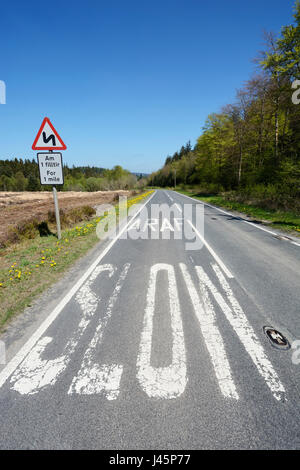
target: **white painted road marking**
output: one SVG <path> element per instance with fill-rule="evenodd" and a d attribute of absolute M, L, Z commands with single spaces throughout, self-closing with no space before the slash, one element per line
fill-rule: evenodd
<path fill-rule="evenodd" d="M 213 264 L 212 266 L 232 308 L 231 309 L 222 296 L 218 291 L 200 266 L 196 267 L 199 278 L 204 282 L 211 292 L 234 330 L 263 378 L 272 392 L 274 397 L 278 400 L 285 400 L 285 390 L 277 374 L 267 356 L 259 340 L 242 309 L 240 305 L 234 296 L 228 283 L 217 265 Z"/>
<path fill-rule="evenodd" d="M 182 213 L 182 210 L 180 206 L 176 203 L 174 204 L 178 210 Z"/>
<path fill-rule="evenodd" d="M 50 385 L 54 385 L 61 373 L 66 370 L 69 363 L 79 341 L 95 313 L 100 300 L 91 290 L 91 285 L 96 279 L 100 273 L 108 271 L 110 278 L 114 272 L 112 265 L 107 264 L 98 266 L 94 271 L 88 280 L 81 288 L 76 295 L 76 299 L 81 307 L 83 314 L 77 329 L 70 340 L 66 344 L 63 354 L 55 359 L 47 360 L 41 359 L 46 348 L 53 340 L 53 338 L 45 336 L 35 345 L 25 359 L 11 377 L 12 388 L 22 394 L 34 394 Z"/>
<path fill-rule="evenodd" d="M 186 370 L 186 358 L 183 329 L 177 288 L 175 274 L 173 266 L 166 264 L 157 264 L 151 267 L 143 328 L 137 361 L 137 377 L 142 388 L 149 397 L 173 399 L 180 396 L 184 391 L 187 383 Z M 168 275 L 168 287 L 171 321 L 172 337 L 173 341 L 172 350 L 172 365 L 165 367 L 155 367 L 151 366 L 151 352 L 153 329 L 153 321 L 155 310 L 156 279 L 158 271 L 166 271 Z"/>
<path fill-rule="evenodd" d="M 212 248 L 200 233 L 192 223 L 189 219 L 187 222 L 189 223 L 201 241 L 206 247 L 211 254 L 224 272 L 227 276 L 229 278 L 234 278 L 233 274 L 228 269 L 220 258 L 215 252 Z"/>
<path fill-rule="evenodd" d="M 201 199 L 196 199 L 191 197 L 175 191 L 177 195 L 178 194 L 185 197 L 190 199 L 198 203 L 202 203 L 207 206 L 232 217 L 234 214 L 219 208 L 208 203 L 200 200 Z M 254 223 L 250 221 L 245 220 L 241 218 L 241 221 L 254 227 L 257 229 L 261 230 L 274 236 L 280 236 L 280 234 Z M 292 244 L 296 246 L 300 246 L 300 243 L 297 242 L 292 240 L 286 240 L 288 241 Z"/>
<path fill-rule="evenodd" d="M 144 221 L 142 226 L 142 222 L 140 218 L 137 218 L 127 231 L 135 230 L 139 230 L 141 232 L 145 232 L 149 227 L 151 232 L 169 232 L 182 231 L 182 224 L 184 219 L 181 217 L 174 217 L 173 222 L 173 226 L 169 218 L 164 217 L 161 222 L 161 227 L 159 224 L 159 218 L 151 218 Z"/>
<path fill-rule="evenodd" d="M 108 307 L 104 316 L 100 321 L 93 338 L 88 348 L 85 353 L 81 367 L 76 377 L 74 377 L 68 392 L 70 394 L 78 393 L 79 394 L 98 394 L 104 392 L 108 400 L 112 400 L 117 398 L 119 393 L 119 386 L 124 366 L 115 364 L 107 365 L 100 365 L 95 362 L 95 355 L 97 346 L 99 347 L 102 341 L 104 331 L 112 315 L 113 308 L 116 302 L 118 296 L 121 290 L 130 267 L 129 263 L 125 264 L 115 288 L 112 295 L 109 300 Z"/>
<path fill-rule="evenodd" d="M 151 267 L 145 313 L 137 362 L 137 377 L 142 388 L 149 397 L 171 399 L 180 396 L 186 388 L 187 380 L 186 354 L 182 321 L 174 267 L 167 264 L 156 264 Z M 195 267 L 199 282 L 199 294 L 185 264 L 180 263 L 180 269 L 185 281 L 200 328 L 212 362 L 220 390 L 225 397 L 239 399 L 221 334 L 217 326 L 214 309 L 209 294 L 214 298 L 241 341 L 244 347 L 276 399 L 285 399 L 285 389 L 267 357 L 255 333 L 233 293 L 228 282 L 217 264 L 211 265 L 228 300 L 228 304 L 200 265 Z M 55 384 L 59 376 L 65 371 L 78 344 L 101 302 L 91 289 L 92 284 L 102 272 L 107 272 L 109 277 L 115 275 L 117 268 L 109 264 L 98 266 L 76 295 L 76 299 L 81 307 L 83 314 L 77 329 L 65 347 L 62 355 L 48 361 L 42 358 L 46 348 L 54 339 L 46 336 L 36 344 L 11 377 L 12 389 L 23 395 L 31 395 Z M 98 326 L 92 340 L 85 353 L 80 370 L 73 379 L 68 394 L 102 394 L 109 400 L 116 400 L 120 391 L 120 382 L 123 371 L 123 364 L 98 364 L 96 357 L 96 349 L 101 344 L 104 332 L 131 265 L 127 262 L 123 268 L 112 294 L 108 301 L 107 309 Z M 157 287 L 165 287 L 157 283 L 157 273 L 166 270 L 168 277 L 168 288 L 172 335 L 172 364 L 167 367 L 151 367 L 151 352 L 153 340 L 153 321 L 155 313 L 155 299 Z"/>
<path fill-rule="evenodd" d="M 172 197 L 165 191 L 166 196 L 170 199 L 169 200 L 173 202 L 174 201 Z"/>
<path fill-rule="evenodd" d="M 206 289 L 202 281 L 200 284 L 201 300 L 185 264 L 180 263 L 180 268 L 188 290 L 193 306 L 195 315 L 198 320 L 202 335 L 211 359 L 220 390 L 225 397 L 237 399 L 239 398 L 232 376 L 230 365 L 226 353 L 222 337 L 216 323 L 215 314 Z"/>
<path fill-rule="evenodd" d="M 3 385 L 24 359 L 38 341 L 57 317 L 72 298 L 92 273 L 102 259 L 110 250 L 123 233 L 129 228 L 133 221 L 137 216 L 156 194 L 156 190 L 143 205 L 139 207 L 139 208 L 128 223 L 122 227 L 116 236 L 101 253 L 92 265 L 87 270 L 84 275 L 80 278 L 68 293 L 59 303 L 56 307 L 18 352 L 0 373 L 0 389 Z"/>

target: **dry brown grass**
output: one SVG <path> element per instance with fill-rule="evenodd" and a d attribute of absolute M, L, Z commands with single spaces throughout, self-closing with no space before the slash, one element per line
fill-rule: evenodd
<path fill-rule="evenodd" d="M 53 199 L 52 192 L 0 192 L 0 247 L 4 247 L 9 243 L 19 241 L 19 235 L 34 239 L 38 230 L 38 225 L 42 223 L 51 224 L 54 214 Z M 72 191 L 58 193 L 59 204 L 62 215 L 62 222 L 65 227 L 74 222 L 85 220 L 85 218 L 80 216 L 80 208 L 83 213 L 85 207 L 95 208 L 101 204 L 110 204 L 116 201 L 119 195 L 131 196 L 134 191 L 123 191 L 118 191 L 78 192 Z M 76 211 L 78 211 L 79 216 L 76 220 Z"/>

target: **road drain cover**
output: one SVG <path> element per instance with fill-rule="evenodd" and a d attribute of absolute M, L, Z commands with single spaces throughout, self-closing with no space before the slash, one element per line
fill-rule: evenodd
<path fill-rule="evenodd" d="M 265 326 L 263 329 L 268 338 L 273 346 L 279 349 L 286 350 L 290 348 L 290 344 L 286 337 L 281 333 L 277 330 L 271 327 Z"/>

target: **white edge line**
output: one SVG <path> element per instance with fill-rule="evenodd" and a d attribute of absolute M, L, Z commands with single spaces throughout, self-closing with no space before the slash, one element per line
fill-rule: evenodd
<path fill-rule="evenodd" d="M 248 224 L 256 228 L 266 232 L 273 235 L 278 235 L 277 233 L 269 230 L 263 227 L 257 225 L 252 222 L 244 220 L 242 220 L 243 222 Z"/>
<path fill-rule="evenodd" d="M 223 213 L 227 215 L 233 216 L 233 214 L 208 203 L 199 199 L 200 200 L 197 200 L 189 196 L 183 194 L 176 191 L 173 191 L 180 195 L 188 198 L 196 202 L 205 204 L 209 207 L 216 209 L 218 211 Z M 254 227 L 257 229 L 264 231 L 272 235 L 278 236 L 282 235 L 275 232 L 271 231 L 252 222 L 241 219 L 241 221 Z M 289 242 L 296 246 L 300 246 L 300 243 L 298 243 L 294 241 Z"/>
<path fill-rule="evenodd" d="M 0 373 L 0 389 L 6 381 L 30 351 L 35 344 L 53 322 L 67 304 L 93 271 L 102 259 L 109 251 L 122 234 L 130 225 L 136 217 L 150 200 L 151 200 L 156 193 L 156 190 L 150 197 L 137 211 L 126 225 L 120 230 L 116 236 L 102 252 L 94 262 L 60 302 L 28 340 L 5 367 Z"/>
<path fill-rule="evenodd" d="M 181 193 L 176 192 L 178 191 L 173 191 L 177 194 L 190 199 L 196 202 L 201 203 L 210 207 L 214 208 L 219 211 L 228 215 L 232 216 L 233 214 L 219 208 L 211 205 L 206 202 L 203 201 L 199 199 L 196 199 Z"/>
<path fill-rule="evenodd" d="M 203 243 L 219 265 L 228 278 L 234 278 L 233 274 L 230 271 L 208 243 L 206 241 L 196 228 L 189 219 L 187 221 L 191 226 L 201 241 Z"/>

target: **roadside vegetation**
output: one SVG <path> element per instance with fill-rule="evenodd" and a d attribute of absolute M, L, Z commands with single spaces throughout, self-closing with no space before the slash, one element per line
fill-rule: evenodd
<path fill-rule="evenodd" d="M 32 239 L 25 238 L 14 244 L 0 250 L 0 332 L 14 315 L 30 305 L 33 299 L 44 290 L 60 278 L 63 272 L 90 249 L 99 241 L 96 234 L 97 223 L 105 222 L 105 218 L 109 216 L 109 211 L 100 217 L 96 217 L 92 213 L 88 218 L 88 212 L 82 211 L 86 220 L 62 231 L 62 237 L 60 241 L 53 233 L 43 237 L 37 236 Z M 142 201 L 150 195 L 152 191 L 147 191 L 142 194 L 136 195 L 127 200 L 127 210 L 133 205 Z M 119 203 L 116 207 L 117 217 L 119 213 Z"/>
<path fill-rule="evenodd" d="M 265 50 L 261 52 L 256 60 L 258 71 L 237 93 L 235 102 L 227 105 L 219 112 L 210 114 L 207 119 L 203 131 L 193 148 L 189 142 L 171 156 L 167 156 L 164 167 L 151 175 L 148 180 L 148 185 L 163 187 L 179 185 L 185 190 L 191 187 L 199 188 L 196 192 L 219 197 L 218 201 L 227 207 L 244 205 L 256 207 L 272 214 L 276 211 L 274 218 L 282 217 L 284 212 L 289 220 L 300 213 L 300 82 L 293 82 L 300 79 L 299 53 L 300 49 L 300 2 L 295 4 L 294 23 L 283 28 L 279 36 L 265 33 Z"/>
<path fill-rule="evenodd" d="M 210 204 L 229 209 L 244 214 L 253 220 L 261 222 L 275 228 L 279 228 L 294 235 L 300 235 L 300 214 L 298 213 L 288 211 L 272 210 L 260 207 L 261 201 L 257 201 L 250 204 L 237 199 L 237 195 L 235 193 L 231 194 L 215 195 L 209 195 L 205 192 L 190 190 L 185 190 L 177 189 L 177 191 L 181 193 Z"/>
<path fill-rule="evenodd" d="M 142 188 L 145 186 L 146 180 L 142 174 L 136 175 L 129 172 L 118 165 L 111 169 L 107 169 L 87 166 L 70 168 L 64 164 L 64 185 L 57 188 L 58 190 L 67 191 L 89 191 L 87 192 Z M 52 189 L 51 186 L 44 186 L 40 185 L 38 166 L 36 160 L 18 158 L 10 160 L 0 160 L 0 191 L 48 191 Z"/>
<path fill-rule="evenodd" d="M 56 219 L 54 211 L 48 211 L 47 217 L 41 221 L 34 217 L 29 220 L 18 223 L 14 226 L 9 227 L 8 235 L 6 240 L 0 242 L 0 248 L 3 248 L 12 244 L 18 243 L 26 239 L 33 239 L 39 236 L 46 237 L 53 234 L 52 230 L 55 230 Z M 64 228 L 70 227 L 76 223 L 88 220 L 97 213 L 93 207 L 87 205 L 69 210 L 64 210 L 60 209 L 60 215 L 61 227 Z"/>

